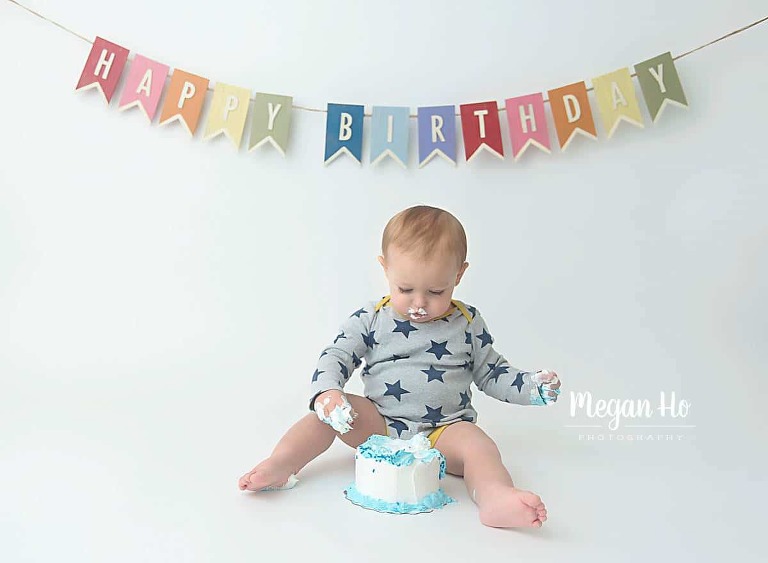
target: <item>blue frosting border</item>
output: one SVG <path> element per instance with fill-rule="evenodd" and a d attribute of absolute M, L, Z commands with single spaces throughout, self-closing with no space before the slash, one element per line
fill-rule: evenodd
<path fill-rule="evenodd" d="M 388 463 L 395 466 L 406 466 L 411 465 L 417 460 L 413 453 L 404 450 L 392 451 L 384 445 L 392 440 L 386 436 L 374 434 L 357 448 L 357 455 L 361 455 L 366 458 Z M 435 458 L 440 458 L 440 465 L 439 478 L 444 479 L 446 472 L 446 460 L 440 451 L 434 448 L 431 448 L 426 451 L 425 455 L 417 459 L 425 463 L 428 463 Z"/>
<path fill-rule="evenodd" d="M 417 503 L 387 502 L 362 494 L 353 483 L 345 489 L 344 494 L 349 501 L 359 506 L 381 512 L 400 514 L 413 514 L 429 512 L 443 507 L 448 504 L 457 502 L 456 500 L 447 495 L 441 488 L 437 491 L 425 496 Z"/>

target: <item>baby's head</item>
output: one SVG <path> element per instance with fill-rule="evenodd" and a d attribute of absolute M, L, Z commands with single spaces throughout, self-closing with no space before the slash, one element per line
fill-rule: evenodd
<path fill-rule="evenodd" d="M 412 207 L 400 212 L 390 219 L 385 228 L 382 239 L 382 255 L 377 258 L 384 269 L 390 287 L 391 303 L 397 313 L 416 322 L 425 322 L 442 315 L 450 309 L 452 294 L 468 265 L 466 261 L 467 245 L 465 232 L 460 222 L 450 213 L 441 209 L 421 205 Z"/>

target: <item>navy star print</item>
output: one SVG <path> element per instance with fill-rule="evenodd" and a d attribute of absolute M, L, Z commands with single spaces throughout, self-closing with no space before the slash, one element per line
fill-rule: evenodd
<path fill-rule="evenodd" d="M 404 321 L 400 321 L 394 318 L 394 322 L 396 323 L 396 328 L 391 332 L 399 332 L 403 334 L 407 339 L 410 332 L 419 330 L 415 327 L 408 320 Z"/>
<path fill-rule="evenodd" d="M 491 375 L 489 379 L 498 382 L 498 379 L 501 374 L 508 373 L 509 367 L 505 366 L 497 365 L 497 362 L 492 364 L 487 364 L 490 368 L 488 373 Z"/>
<path fill-rule="evenodd" d="M 352 356 L 353 364 L 355 368 L 359 367 L 362 362 L 362 360 L 357 356 L 355 352 L 353 352 Z"/>
<path fill-rule="evenodd" d="M 339 333 L 334 340 L 334 344 L 340 339 L 344 338 L 345 339 L 347 338 L 343 331 Z"/>
<path fill-rule="evenodd" d="M 464 393 L 460 393 L 460 396 L 461 400 L 459 404 L 460 408 L 466 408 L 470 403 L 469 391 L 468 391 Z"/>
<path fill-rule="evenodd" d="M 425 352 L 434 354 L 439 361 L 444 355 L 452 355 L 452 353 L 447 350 L 447 340 L 440 343 L 430 340 L 432 347 Z"/>
<path fill-rule="evenodd" d="M 438 422 L 442 420 L 443 416 L 441 410 L 442 412 L 442 406 L 435 409 L 425 404 L 426 411 L 427 410 L 426 414 L 422 416 L 422 419 L 431 422 L 433 426 Z"/>
<path fill-rule="evenodd" d="M 406 359 L 410 357 L 408 356 L 402 356 L 395 354 L 390 358 L 385 361 L 392 361 L 393 363 L 397 361 L 397 360 Z"/>
<path fill-rule="evenodd" d="M 374 345 L 379 344 L 375 339 L 374 335 L 376 331 L 372 331 L 367 334 L 362 334 L 363 340 L 364 342 L 368 348 L 373 348 Z"/>
<path fill-rule="evenodd" d="M 477 310 L 476 308 L 471 306 L 467 306 L 467 310 L 471 313 L 473 320 L 476 314 Z"/>
<path fill-rule="evenodd" d="M 523 378 L 524 374 L 524 372 L 518 372 L 515 381 L 510 385 L 517 387 L 519 393 L 520 391 L 521 393 L 521 389 L 524 384 Z"/>
<path fill-rule="evenodd" d="M 472 336 L 470 332 L 465 332 L 465 344 L 472 344 Z"/>
<path fill-rule="evenodd" d="M 482 348 L 487 345 L 493 343 L 493 340 L 491 336 L 486 330 L 484 327 L 483 330 L 482 334 L 476 336 L 482 343 L 481 348 Z"/>
<path fill-rule="evenodd" d="M 323 373 L 325 371 L 316 369 L 312 377 L 312 382 L 318 381 L 317 380 L 319 375 Z"/>
<path fill-rule="evenodd" d="M 403 431 L 407 429 L 407 425 L 401 421 L 399 420 L 393 420 L 388 426 L 392 428 L 397 431 L 398 437 L 400 437 Z"/>
<path fill-rule="evenodd" d="M 411 393 L 401 387 L 401 380 L 397 380 L 394 384 L 385 383 L 387 390 L 384 394 L 385 396 L 390 395 L 395 397 L 400 402 L 402 394 Z"/>
<path fill-rule="evenodd" d="M 347 366 L 342 362 L 340 361 L 336 363 L 338 363 L 340 367 L 341 373 L 345 380 L 349 378 L 350 377 Z"/>
<path fill-rule="evenodd" d="M 444 383 L 443 375 L 448 370 L 439 370 L 430 365 L 430 368 L 427 370 L 420 370 L 428 376 L 427 382 L 434 380 L 436 380 Z"/>
<path fill-rule="evenodd" d="M 360 318 L 361 314 L 365 314 L 368 312 L 363 308 L 361 308 L 353 313 L 350 317 L 355 316 L 359 318 Z"/>

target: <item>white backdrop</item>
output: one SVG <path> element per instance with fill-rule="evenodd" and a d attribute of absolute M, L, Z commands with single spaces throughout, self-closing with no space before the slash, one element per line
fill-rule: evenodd
<path fill-rule="evenodd" d="M 320 562 L 364 554 L 367 560 L 389 560 L 401 551 L 451 560 L 519 555 L 551 560 L 711 559 L 751 554 L 758 544 L 759 500 L 766 500 L 765 409 L 766 284 L 768 280 L 765 155 L 768 23 L 689 56 L 676 63 L 691 109 L 667 108 L 659 123 L 640 130 L 624 123 L 611 140 L 576 139 L 566 153 L 528 153 L 518 162 L 485 156 L 452 167 L 440 160 L 418 170 L 414 153 L 407 171 L 390 162 L 375 168 L 342 157 L 326 168 L 322 165 L 325 114 L 296 111 L 287 158 L 272 150 L 235 150 L 228 139 L 190 139 L 182 126 L 151 127 L 139 111 L 120 112 L 94 92 L 74 93 L 90 44 L 4 0 L 0 2 L 0 112 L 3 131 L 0 167 L 0 555 L 7 561 L 239 561 L 309 556 Z M 668 50 L 676 55 L 766 15 L 764 3 L 647 2 L 639 6 L 598 0 L 556 5 L 534 1 L 420 3 L 395 0 L 381 5 L 336 1 L 131 3 L 27 1 L 28 6 L 89 38 L 99 35 L 170 66 L 257 91 L 292 94 L 297 104 L 433 105 L 498 100 L 568 84 L 634 64 Z M 481 527 L 459 479 L 449 478 L 445 487 L 460 503 L 428 516 L 398 518 L 364 511 L 344 501 L 341 491 L 354 475 L 351 452 L 339 444 L 306 470 L 294 491 L 264 496 L 238 492 L 235 480 L 267 454 L 287 426 L 304 413 L 316 356 L 351 310 L 387 292 L 376 258 L 383 226 L 392 214 L 417 202 L 445 207 L 463 222 L 468 234 L 470 267 L 455 296 L 481 309 L 501 351 L 518 368 L 555 368 L 565 380 L 561 403 L 549 409 L 514 408 L 476 394 L 481 424 L 496 440 L 518 485 L 540 493 L 551 519 L 538 531 L 501 531 Z M 691 401 L 685 429 L 646 431 L 676 434 L 675 440 L 631 441 L 637 430 L 606 431 L 588 441 L 569 410 L 572 390 L 608 399 L 657 401 L 661 391 Z"/>

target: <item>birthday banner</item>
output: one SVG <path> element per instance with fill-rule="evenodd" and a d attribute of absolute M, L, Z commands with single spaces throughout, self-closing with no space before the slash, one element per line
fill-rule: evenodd
<path fill-rule="evenodd" d="M 293 100 L 291 96 L 257 92 L 252 99 L 250 88 L 216 82 L 211 91 L 209 79 L 163 64 L 135 52 L 130 62 L 128 48 L 96 37 L 76 87 L 77 91 L 96 88 L 110 104 L 122 77 L 124 87 L 117 106 L 122 111 L 138 106 L 152 124 L 165 91 L 159 119 L 160 126 L 180 121 L 191 136 L 195 136 L 206 100 L 210 101 L 202 139 L 206 140 L 224 134 L 239 151 L 247 126 L 249 131 L 248 151 L 270 144 L 284 156 L 289 146 Z M 565 151 L 578 134 L 595 141 L 598 135 L 587 83 L 583 81 L 548 90 L 546 100 L 540 92 L 505 99 L 502 109 L 506 114 L 512 156 L 516 161 L 531 147 L 550 155 L 552 134 L 556 137 L 561 151 Z M 369 134 L 371 166 L 390 159 L 406 169 L 409 165 L 411 108 L 407 107 L 373 106 L 367 127 L 365 105 L 329 103 L 326 110 L 325 165 L 343 154 L 362 164 L 364 135 Z M 457 161 L 457 114 L 460 120 L 466 163 L 484 151 L 504 160 L 505 154 L 499 106 L 496 99 L 459 105 L 458 115 L 453 105 L 416 108 L 418 167 L 423 167 L 437 156 L 455 165 Z M 611 138 L 622 121 L 640 128 L 644 127 L 640 104 L 629 68 L 622 68 L 591 79 L 595 108 L 607 137 Z M 651 119 L 655 123 L 669 104 L 687 108 L 688 103 L 671 53 L 667 52 L 634 65 L 634 72 Z M 554 132 L 549 131 L 546 107 L 548 101 Z"/>

